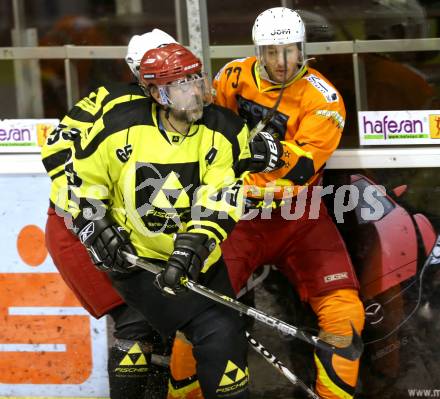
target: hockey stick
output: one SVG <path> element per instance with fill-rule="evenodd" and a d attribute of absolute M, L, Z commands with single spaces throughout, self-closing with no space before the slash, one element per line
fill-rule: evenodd
<path fill-rule="evenodd" d="M 297 386 L 305 392 L 309 398 L 316 399 L 320 399 L 320 397 L 292 372 L 274 355 L 267 350 L 262 344 L 257 341 L 246 331 L 246 337 L 249 343 L 256 352 L 263 356 L 266 361 L 274 367 L 289 380 L 292 384 Z"/>
<path fill-rule="evenodd" d="M 321 339 L 284 322 L 261 311 L 243 304 L 236 300 L 225 295 L 222 295 L 202 285 L 196 283 L 188 279 L 184 279 L 181 283 L 190 290 L 233 309 L 241 313 L 251 317 L 287 335 L 294 337 L 311 344 L 317 348 L 328 351 L 350 360 L 356 360 L 361 356 L 363 349 L 363 344 L 361 338 L 352 325 L 352 330 L 353 336 L 351 344 L 346 347 L 337 347 L 326 342 Z M 122 252 L 128 262 L 140 268 L 156 274 L 160 272 L 162 268 L 127 252 Z"/>
<path fill-rule="evenodd" d="M 263 271 L 258 277 L 254 278 L 253 279 L 253 274 L 247 281 L 246 286 L 245 286 L 241 289 L 237 295 L 237 299 L 240 299 L 240 297 L 253 290 L 265 280 L 268 276 L 270 272 L 272 266 L 270 265 L 265 265 L 262 267 Z"/>
<path fill-rule="evenodd" d="M 287 378 L 292 384 L 297 386 L 304 391 L 307 396 L 312 399 L 320 399 L 320 397 L 278 359 L 275 355 L 270 352 L 247 331 L 246 332 L 246 338 L 253 349 L 258 353 L 272 366 Z M 263 282 L 270 273 L 271 265 L 265 265 L 263 273 L 255 279 L 248 281 L 247 286 L 242 289 L 237 295 L 238 299 L 246 293 L 256 288 L 259 284 Z"/>
<path fill-rule="evenodd" d="M 275 114 L 281 101 L 286 83 L 287 77 L 287 58 L 286 49 L 283 49 L 284 73 L 283 80 L 278 97 L 274 105 L 266 114 L 263 119 L 258 122 L 250 131 L 249 136 L 248 142 L 251 142 L 259 132 L 261 132 L 271 120 Z"/>
<path fill-rule="evenodd" d="M 276 356 L 271 353 L 259 342 L 246 331 L 246 337 L 249 343 L 256 352 L 263 356 L 265 360 L 275 368 L 289 380 L 292 384 L 297 386 L 305 392 L 309 398 L 316 399 L 320 399 L 320 397 L 316 394 L 301 380 L 282 363 Z M 139 263 L 136 263 L 137 266 L 142 268 L 155 274 L 159 273 L 163 269 L 151 263 L 142 261 L 142 263 L 145 263 L 149 265 L 144 268 L 144 265 L 140 266 Z M 131 264 L 131 258 L 137 258 L 137 257 L 124 252 L 123 254 Z M 140 262 L 142 260 L 138 258 Z"/>

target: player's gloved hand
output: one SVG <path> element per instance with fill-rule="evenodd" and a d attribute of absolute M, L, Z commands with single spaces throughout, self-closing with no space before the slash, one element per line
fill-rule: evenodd
<path fill-rule="evenodd" d="M 210 253 L 214 250 L 216 244 L 214 239 L 210 238 L 205 234 L 197 233 L 177 233 L 174 245 L 174 249 L 163 271 L 156 276 L 155 285 L 166 294 L 177 295 L 187 291 L 187 288 L 181 283 L 186 277 L 196 282 L 203 266 Z"/>
<path fill-rule="evenodd" d="M 281 158 L 283 154 L 283 147 L 280 141 L 269 133 L 264 131 L 260 131 L 249 144 L 251 155 L 251 159 L 249 165 L 248 170 L 252 172 L 270 172 L 283 166 L 284 162 Z"/>
<path fill-rule="evenodd" d="M 86 220 L 81 217 L 74 220 L 73 224 L 77 235 L 79 239 L 86 247 L 93 262 L 97 268 L 103 271 L 114 271 L 123 273 L 127 273 L 133 270 L 134 266 L 124 259 L 121 251 L 125 251 L 132 254 L 137 254 L 125 229 L 112 220 L 110 216 L 105 216 L 100 219 L 94 220 Z"/>

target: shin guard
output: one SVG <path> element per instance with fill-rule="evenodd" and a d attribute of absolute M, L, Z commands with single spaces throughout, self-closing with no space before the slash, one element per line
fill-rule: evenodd
<path fill-rule="evenodd" d="M 351 340 L 351 323 L 356 330 L 360 334 L 364 325 L 364 309 L 356 291 L 351 289 L 342 289 L 329 292 L 323 296 L 311 298 L 310 303 L 318 318 L 321 332 L 319 337 L 333 345 L 338 346 L 345 346 L 350 344 Z M 352 399 L 354 394 L 359 370 L 359 360 L 351 361 L 323 350 L 317 349 L 314 356 L 317 369 L 316 391 L 319 396 L 324 399 Z"/>
<path fill-rule="evenodd" d="M 190 342 L 186 340 L 185 336 L 181 333 L 178 332 L 174 341 L 170 364 L 170 378 L 168 390 L 168 395 L 167 399 L 203 399 L 196 372 L 196 363 L 192 351 L 192 346 Z"/>
<path fill-rule="evenodd" d="M 135 341 L 118 339 L 110 349 L 108 363 L 108 369 L 111 399 L 166 399 L 167 383 L 169 375 L 168 368 L 163 366 L 159 366 L 152 363 L 151 346 Z"/>

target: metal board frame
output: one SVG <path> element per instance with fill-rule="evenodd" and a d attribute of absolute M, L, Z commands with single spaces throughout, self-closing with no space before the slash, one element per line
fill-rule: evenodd
<path fill-rule="evenodd" d="M 334 169 L 379 168 L 428 167 L 440 167 L 440 147 L 435 146 L 427 148 L 413 147 L 380 149 L 376 148 L 337 150 L 328 163 L 328 167 Z M 363 98 L 362 81 L 361 65 L 358 60 L 358 54 L 375 52 L 436 51 L 440 50 L 440 38 L 430 38 L 428 39 L 377 40 L 364 40 L 308 43 L 306 49 L 308 54 L 313 55 L 338 54 L 352 54 L 353 58 L 354 78 L 357 110 L 363 110 L 365 102 Z M 75 61 L 79 59 L 119 59 L 125 57 L 126 46 L 81 46 L 68 45 L 53 47 L 0 47 L 0 60 L 65 59 L 66 82 L 69 106 L 73 105 L 77 97 L 77 85 L 74 72 Z M 32 172 L 43 173 L 38 156 L 38 162 L 30 155 L 17 155 L 6 155 L 0 158 L 0 173 L 12 173 L 18 169 L 9 165 L 17 165 L 27 173 Z M 251 44 L 240 46 L 209 46 L 209 55 L 211 59 L 235 58 L 254 55 L 254 48 Z"/>

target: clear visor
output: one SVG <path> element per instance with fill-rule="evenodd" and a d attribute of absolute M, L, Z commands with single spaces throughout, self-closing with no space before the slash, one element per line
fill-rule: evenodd
<path fill-rule="evenodd" d="M 175 81 L 170 84 L 158 86 L 159 95 L 161 104 L 168 106 L 173 109 L 180 111 L 191 111 L 212 103 L 210 83 L 206 73 L 199 73 L 197 74 L 188 75 L 186 78 Z"/>
<path fill-rule="evenodd" d="M 260 76 L 265 79 L 275 83 L 282 83 L 284 75 L 287 81 L 292 80 L 305 64 L 304 45 L 302 42 L 279 45 L 262 45 L 256 46 L 256 52 L 259 68 Z"/>

